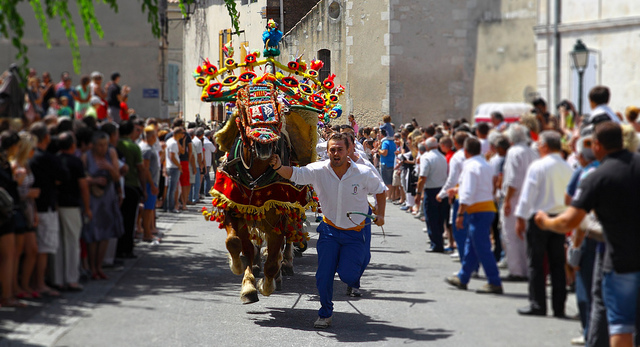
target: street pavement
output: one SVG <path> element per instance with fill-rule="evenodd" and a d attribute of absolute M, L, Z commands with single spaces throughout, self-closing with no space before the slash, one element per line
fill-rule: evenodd
<path fill-rule="evenodd" d="M 527 283 L 504 283 L 505 295 L 480 295 L 473 291 L 484 283 L 484 279 L 472 279 L 467 292 L 446 285 L 443 279 L 459 269 L 460 263 L 453 261 L 449 255 L 425 253 L 427 236 L 422 230 L 425 224 L 392 205 L 387 207 L 385 231 L 373 226 L 372 260 L 362 280 L 363 295 L 360 299 L 345 296 L 346 286 L 337 276 L 334 285 L 334 305 L 333 326 L 325 330 L 313 329 L 319 306 L 315 283 L 317 224 L 311 222 L 309 249 L 295 260 L 295 275 L 284 279 L 282 290 L 253 304 L 243 305 L 239 298 L 241 277 L 233 275 L 229 269 L 224 241 L 226 235 L 215 222 L 206 222 L 199 212 L 203 204 L 181 214 L 159 214 L 159 226 L 166 234 L 160 245 L 137 244 L 138 259 L 126 261 L 123 267 L 106 270 L 109 280 L 87 282 L 82 293 L 64 293 L 63 298 L 29 301 L 29 308 L 20 309 L 0 308 L 0 346 L 235 346 L 239 345 L 288 346 L 368 345 L 395 346 L 403 344 L 445 346 L 568 346 L 571 338 L 580 336 L 579 321 L 546 317 L 521 317 L 515 310 L 527 304 Z M 570 295 L 567 301 L 567 315 L 576 315 L 575 296 Z M 314 219 L 314 213 L 308 213 L 309 220 Z"/>

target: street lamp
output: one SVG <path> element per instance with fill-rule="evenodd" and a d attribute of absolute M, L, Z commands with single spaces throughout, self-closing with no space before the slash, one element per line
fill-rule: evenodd
<path fill-rule="evenodd" d="M 577 71 L 579 76 L 579 98 L 578 111 L 580 116 L 582 116 L 583 94 L 583 75 L 588 63 L 589 52 L 585 44 L 578 38 L 573 50 L 570 54 L 573 62 L 573 64 Z"/>

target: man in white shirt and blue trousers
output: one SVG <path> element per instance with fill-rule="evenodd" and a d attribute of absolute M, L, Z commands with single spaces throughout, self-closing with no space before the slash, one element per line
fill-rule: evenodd
<path fill-rule="evenodd" d="M 468 137 L 464 143 L 464 151 L 466 159 L 459 180 L 460 184 L 458 189 L 459 207 L 455 221 L 456 225 L 461 229 L 466 223 L 468 234 L 464 245 L 458 245 L 461 250 L 464 246 L 464 255 L 461 259 L 462 267 L 456 276 L 445 278 L 446 282 L 460 289 L 466 290 L 472 273 L 478 268 L 479 263 L 482 264 L 488 283 L 475 291 L 479 293 L 503 294 L 503 290 L 497 264 L 491 249 L 490 229 L 496 212 L 492 191 L 492 168 L 481 154 L 481 143 L 475 138 Z"/>
<path fill-rule="evenodd" d="M 323 220 L 318 227 L 319 238 L 316 246 L 318 255 L 318 268 L 316 274 L 316 284 L 320 297 L 321 307 L 318 313 L 319 317 L 314 324 L 314 328 L 328 328 L 332 323 L 333 305 L 332 301 L 334 276 L 337 270 L 341 280 L 351 287 L 358 288 L 366 251 L 366 242 L 362 230 L 365 225 L 365 216 L 353 214 L 350 221 L 346 213 L 352 211 L 366 214 L 369 210 L 367 196 L 368 192 L 376 195 L 378 217 L 374 221 L 377 226 L 384 225 L 385 197 L 386 187 L 380 181 L 372 169 L 367 166 L 355 163 L 349 159 L 349 135 L 336 133 L 332 135 L 328 142 L 327 149 L 330 160 L 308 164 L 303 167 L 294 167 L 282 166 L 280 159 L 277 155 L 273 156 L 270 164 L 279 175 L 297 184 L 312 184 L 322 206 L 324 215 Z"/>

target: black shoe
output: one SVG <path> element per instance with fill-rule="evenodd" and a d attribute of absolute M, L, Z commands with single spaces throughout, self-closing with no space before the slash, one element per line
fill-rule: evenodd
<path fill-rule="evenodd" d="M 432 249 L 427 249 L 426 252 L 429 253 L 444 253 L 444 249 L 438 248 L 430 248 Z"/>
<path fill-rule="evenodd" d="M 522 315 L 531 316 L 546 316 L 546 312 L 544 310 L 531 307 L 532 306 L 528 306 L 526 307 L 520 308 L 517 310 L 518 314 Z"/>
<path fill-rule="evenodd" d="M 502 281 L 509 282 L 527 282 L 528 280 L 528 278 L 524 276 L 513 275 L 509 274 L 509 275 L 503 278 L 502 277 Z"/>
<path fill-rule="evenodd" d="M 553 316 L 556 318 L 565 319 L 569 319 L 569 317 L 564 314 L 566 313 L 562 312 L 554 312 Z"/>

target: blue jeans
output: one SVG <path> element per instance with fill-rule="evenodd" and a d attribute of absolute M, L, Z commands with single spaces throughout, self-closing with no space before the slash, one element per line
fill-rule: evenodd
<path fill-rule="evenodd" d="M 203 187 L 204 185 L 204 193 L 207 197 L 212 186 L 212 183 L 210 179 L 210 166 L 207 166 L 205 169 L 204 180 Z"/>
<path fill-rule="evenodd" d="M 478 212 L 469 214 L 465 213 L 464 219 L 467 220 L 468 234 L 465 245 L 464 257 L 461 259 L 462 263 L 462 267 L 458 274 L 459 279 L 463 283 L 468 283 L 472 272 L 478 268 L 478 264 L 481 263 L 490 285 L 502 286 L 496 262 L 491 249 L 490 230 L 492 222 L 495 216 L 495 212 Z"/>
<path fill-rule="evenodd" d="M 592 293 L 592 288 L 594 268 L 596 253 L 596 249 L 597 241 L 586 237 L 581 245 L 581 252 L 580 267 L 576 274 L 575 287 L 576 299 L 585 339 L 586 340 L 588 335 L 589 319 L 591 311 Z"/>
<path fill-rule="evenodd" d="M 168 178 L 168 185 L 164 211 L 171 211 L 175 210 L 175 193 L 179 184 L 179 180 L 181 173 L 181 168 L 171 168 L 167 170 Z"/>
<path fill-rule="evenodd" d="M 316 246 L 318 257 L 318 266 L 316 274 L 316 284 L 320 298 L 321 306 L 318 313 L 319 317 L 324 318 L 332 317 L 333 307 L 332 298 L 335 273 L 338 272 L 340 279 L 349 286 L 357 288 L 359 279 L 362 271 L 366 250 L 366 245 L 364 233 L 350 230 L 342 230 L 334 228 L 323 222 L 321 222 L 317 228 L 319 234 L 319 238 Z"/>
<path fill-rule="evenodd" d="M 458 209 L 459 207 L 459 203 L 457 199 L 454 199 L 452 206 L 452 214 L 453 218 L 452 229 L 453 236 L 457 246 L 460 259 L 462 260 L 464 257 L 466 238 L 467 240 L 467 227 L 468 223 L 467 218 L 465 218 L 464 225 L 462 229 L 457 229 L 455 221 L 455 216 L 457 216 Z"/>
<path fill-rule="evenodd" d="M 195 183 L 190 186 L 189 199 L 190 202 L 196 202 L 199 200 L 200 184 L 200 169 L 197 165 L 196 168 Z"/>
<path fill-rule="evenodd" d="M 441 188 L 427 188 L 424 191 L 423 207 L 424 206 L 425 219 L 432 250 L 439 251 L 444 251 L 444 245 L 443 237 L 444 231 L 444 224 L 448 222 L 446 219 L 448 214 L 449 207 L 448 200 L 443 200 L 442 202 L 438 202 L 436 198 Z"/>
<path fill-rule="evenodd" d="M 607 318 L 609 325 L 609 335 L 634 333 L 635 329 L 637 300 L 640 289 L 640 272 L 626 273 L 622 274 L 613 271 L 604 273 L 603 286 L 603 294 L 605 306 L 607 310 Z"/>

